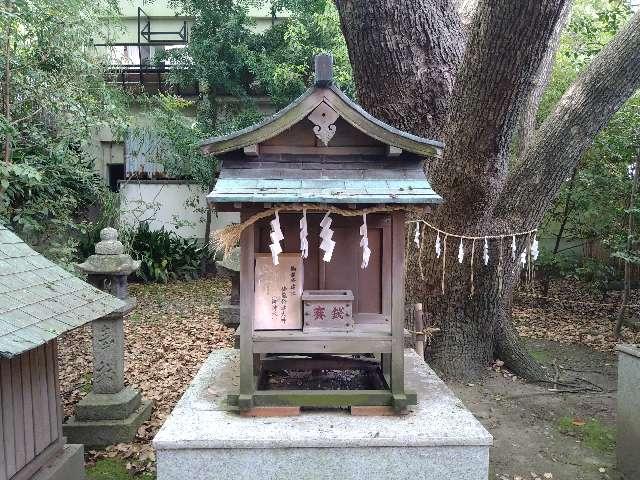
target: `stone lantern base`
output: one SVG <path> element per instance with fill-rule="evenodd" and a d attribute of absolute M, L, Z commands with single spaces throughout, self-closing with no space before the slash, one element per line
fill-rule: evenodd
<path fill-rule="evenodd" d="M 150 418 L 152 407 L 152 402 L 148 400 L 142 400 L 139 392 L 130 387 L 126 387 L 120 392 L 113 394 L 97 394 L 92 392 L 78 403 L 75 413 L 63 426 L 63 433 L 71 443 L 80 443 L 90 446 L 102 446 L 119 443 L 127 443 L 133 440 L 139 427 Z"/>

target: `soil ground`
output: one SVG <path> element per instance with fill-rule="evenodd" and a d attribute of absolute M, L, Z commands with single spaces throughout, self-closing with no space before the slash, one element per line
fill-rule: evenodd
<path fill-rule="evenodd" d="M 494 445 L 490 452 L 491 474 L 489 478 L 503 480 L 549 478 L 564 480 L 596 480 L 620 478 L 615 469 L 615 458 L 613 447 L 615 418 L 616 359 L 612 353 L 598 352 L 580 345 L 568 345 L 546 340 L 527 340 L 528 347 L 540 361 L 552 371 L 557 366 L 562 378 L 581 377 L 601 387 L 603 391 L 595 393 L 557 393 L 550 391 L 554 385 L 533 385 L 524 382 L 495 367 L 481 384 L 448 384 L 494 437 Z"/>
<path fill-rule="evenodd" d="M 615 310 L 574 304 L 565 306 L 556 302 L 541 304 L 526 297 L 515 300 L 514 309 L 516 323 L 532 354 L 563 382 L 580 377 L 580 385 L 591 392 L 563 393 L 549 390 L 567 390 L 566 385 L 535 385 L 524 383 L 496 363 L 482 382 L 449 384 L 466 405 L 494 436 L 494 446 L 491 451 L 491 479 L 506 480 L 544 479 L 575 480 L 618 479 L 614 457 L 615 425 L 616 359 L 613 350 L 616 341 L 608 334 Z M 89 479 L 119 480 L 134 477 L 152 478 L 156 460 L 150 442 L 210 351 L 233 345 L 233 331 L 218 324 L 218 305 L 230 288 L 226 282 L 216 279 L 178 282 L 167 285 L 132 286 L 132 292 L 137 296 L 138 306 L 134 314 L 125 320 L 126 344 L 126 382 L 141 389 L 145 397 L 153 399 L 157 403 L 151 421 L 141 427 L 135 441 L 88 453 Z M 65 335 L 60 342 L 61 384 L 66 416 L 71 414 L 75 403 L 90 390 L 91 366 L 90 327 L 84 327 Z M 602 302 L 574 284 L 563 284 L 552 287 L 550 294 L 562 298 L 579 298 L 583 301 Z M 625 331 L 628 341 L 639 343 L 638 336 Z"/>

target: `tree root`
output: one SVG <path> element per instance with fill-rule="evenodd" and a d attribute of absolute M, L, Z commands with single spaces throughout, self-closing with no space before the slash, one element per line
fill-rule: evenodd
<path fill-rule="evenodd" d="M 525 348 L 512 325 L 511 322 L 506 319 L 498 324 L 496 335 L 495 351 L 496 357 L 503 361 L 508 369 L 519 377 L 531 382 L 536 382 L 551 381 L 548 373 L 540 363 L 535 360 Z"/>

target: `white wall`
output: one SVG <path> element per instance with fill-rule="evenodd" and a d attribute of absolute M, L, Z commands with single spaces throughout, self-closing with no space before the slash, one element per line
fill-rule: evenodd
<path fill-rule="evenodd" d="M 160 180 L 158 181 L 128 181 L 120 183 L 121 206 L 120 218 L 121 224 L 133 226 L 142 221 L 148 221 L 152 229 L 160 229 L 163 225 L 166 230 L 174 231 L 182 237 L 204 239 L 206 215 L 206 193 L 198 185 L 190 184 L 180 181 Z M 239 223 L 239 214 L 227 212 L 221 213 L 213 212 L 212 231 L 223 227 L 231 223 Z"/>

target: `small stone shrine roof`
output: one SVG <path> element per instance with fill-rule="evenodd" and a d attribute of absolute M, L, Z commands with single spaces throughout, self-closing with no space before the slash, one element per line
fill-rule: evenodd
<path fill-rule="evenodd" d="M 441 203 L 442 199 L 431 187 L 424 174 L 424 160 L 430 156 L 440 156 L 444 145 L 440 142 L 401 131 L 373 117 L 332 84 L 332 58 L 328 55 L 318 55 L 315 59 L 315 84 L 283 110 L 255 125 L 225 136 L 209 138 L 200 144 L 203 154 L 217 155 L 222 166 L 217 183 L 207 199 L 212 204 L 249 202 L 373 204 L 420 204 Z M 307 143 L 308 137 L 315 143 Z"/>
<path fill-rule="evenodd" d="M 108 314 L 125 306 L 124 302 L 88 284 L 44 257 L 35 251 L 4 226 L 0 224 L 0 357 L 10 358 L 25 352 L 56 338 L 63 333 Z"/>

